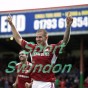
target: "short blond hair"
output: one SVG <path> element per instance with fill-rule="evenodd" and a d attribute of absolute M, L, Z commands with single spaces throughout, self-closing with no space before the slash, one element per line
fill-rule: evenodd
<path fill-rule="evenodd" d="M 44 29 L 40 29 L 35 33 L 43 32 L 44 34 L 44 36 L 48 36 L 48 34 L 46 30 Z"/>

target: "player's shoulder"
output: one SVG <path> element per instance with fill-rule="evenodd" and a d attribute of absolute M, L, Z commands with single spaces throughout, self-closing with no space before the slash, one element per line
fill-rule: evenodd
<path fill-rule="evenodd" d="M 54 44 L 49 44 L 52 46 L 54 46 L 59 45 L 63 43 L 63 40 L 60 40 L 60 41 Z"/>
<path fill-rule="evenodd" d="M 31 66 L 32 66 L 32 63 L 28 62 L 28 65 Z"/>
<path fill-rule="evenodd" d="M 21 62 L 20 62 L 15 65 L 17 66 L 21 65 Z"/>
<path fill-rule="evenodd" d="M 57 44 L 49 44 L 49 45 L 53 46 Z"/>
<path fill-rule="evenodd" d="M 57 44 L 51 44 L 48 46 L 53 47 Z"/>

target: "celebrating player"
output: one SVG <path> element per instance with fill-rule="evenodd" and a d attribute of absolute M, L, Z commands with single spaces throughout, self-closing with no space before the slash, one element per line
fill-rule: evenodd
<path fill-rule="evenodd" d="M 46 66 L 46 70 L 49 69 L 48 66 L 48 65 L 55 64 L 57 57 L 59 53 L 57 53 L 61 50 L 62 46 L 61 48 L 59 47 L 63 44 L 65 44 L 65 46 L 68 42 L 70 38 L 70 31 L 73 20 L 73 19 L 70 15 L 70 13 L 68 13 L 68 15 L 66 19 L 67 27 L 64 34 L 63 40 L 58 42 L 57 44 L 52 44 L 48 45 L 48 34 L 45 29 L 39 29 L 36 33 L 36 40 L 37 44 L 32 44 L 23 39 L 19 33 L 16 29 L 12 21 L 11 15 L 10 17 L 9 15 L 7 19 L 12 29 L 13 36 L 18 44 L 21 46 L 26 50 L 30 52 L 33 65 L 35 66 L 36 65 L 38 66 L 40 63 L 41 65 L 42 70 L 38 72 L 38 70 L 35 71 L 31 73 L 31 75 L 33 79 L 33 81 L 32 88 L 55 88 L 54 86 L 55 76 L 53 72 L 52 71 L 48 72 L 47 71 L 45 73 L 43 67 Z"/>
<path fill-rule="evenodd" d="M 13 85 L 14 88 L 31 88 L 31 77 L 30 77 L 30 73 L 29 72 L 27 73 L 27 70 L 29 70 L 30 67 L 32 64 L 31 63 L 27 61 L 28 56 L 26 52 L 23 50 L 19 52 L 19 59 L 20 59 L 20 63 L 18 63 L 16 64 L 16 69 L 17 69 L 17 77 L 16 77 L 16 80 L 15 83 Z M 27 82 L 29 82 L 27 83 Z M 30 83 L 28 84 L 28 83 Z M 30 84 L 30 85 L 29 84 Z"/>

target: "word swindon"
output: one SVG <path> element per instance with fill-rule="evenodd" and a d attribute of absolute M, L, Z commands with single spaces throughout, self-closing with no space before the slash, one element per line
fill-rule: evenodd
<path fill-rule="evenodd" d="M 22 71 L 22 73 L 25 73 L 26 72 L 26 73 L 30 73 L 32 71 L 33 73 L 37 71 L 39 73 L 42 71 L 43 73 L 50 73 L 52 71 L 53 73 L 59 73 L 60 71 L 62 73 L 66 72 L 69 73 L 71 70 L 72 69 L 72 64 L 65 64 L 63 67 L 61 64 L 56 64 L 56 65 L 53 65 L 53 64 L 48 64 L 44 66 L 42 64 L 37 64 L 34 66 L 34 68 L 33 68 L 33 65 L 31 65 L 29 69 L 25 70 L 26 65 L 24 64 L 21 66 L 21 68 L 17 70 L 17 72 Z M 15 71 L 15 66 L 18 63 L 16 61 L 12 61 L 8 64 L 8 68 L 7 69 L 5 69 L 5 71 L 6 73 L 11 73 Z M 13 64 L 15 65 L 13 66 Z M 32 68 L 33 68 L 33 69 Z M 47 69 L 48 68 L 48 69 Z"/>

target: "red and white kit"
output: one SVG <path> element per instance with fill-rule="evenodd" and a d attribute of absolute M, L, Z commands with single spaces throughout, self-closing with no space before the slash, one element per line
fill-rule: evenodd
<path fill-rule="evenodd" d="M 26 82 L 31 83 L 31 80 L 30 73 L 27 72 L 31 65 L 32 64 L 27 61 L 25 65 L 26 66 L 22 68 L 22 64 L 20 63 L 16 64 L 17 73 L 18 79 L 18 81 L 17 88 L 25 88 L 25 84 Z"/>
<path fill-rule="evenodd" d="M 57 56 L 59 53 L 60 47 L 56 47 L 59 46 L 61 45 L 61 40 L 59 43 L 55 44 L 48 45 L 45 49 L 40 49 L 40 46 L 39 48 L 37 44 L 33 44 L 26 42 L 28 41 L 22 40 L 21 45 L 21 46 L 31 53 L 31 58 L 33 65 L 34 66 L 40 64 L 44 67 L 45 66 L 48 64 L 55 64 L 57 57 Z M 44 83 L 48 82 L 49 85 L 52 85 L 49 87 L 48 88 L 53 88 L 55 87 L 51 87 L 53 85 L 51 84 L 55 82 L 55 75 L 52 71 L 52 69 L 49 73 L 47 72 L 48 73 L 43 73 L 42 70 L 38 73 L 37 69 L 36 71 L 31 73 L 31 78 L 32 76 L 33 80 L 37 81 L 40 83 L 39 84 L 43 85 L 42 82 L 46 82 Z M 48 87 L 35 87 L 38 88 L 46 88 Z M 32 86 L 32 88 L 36 88 L 34 87 Z M 36 83 L 38 84 L 37 82 L 33 82 Z M 46 52 L 48 53 L 43 53 Z M 34 85 L 36 84 L 32 84 Z"/>

